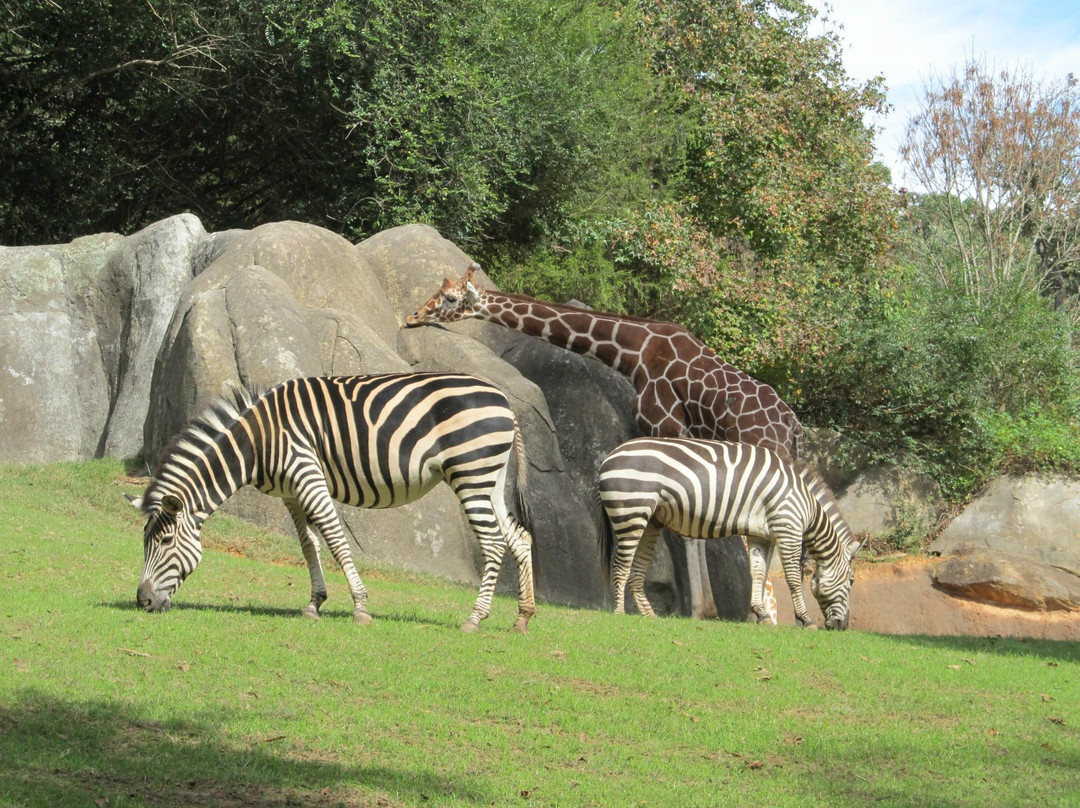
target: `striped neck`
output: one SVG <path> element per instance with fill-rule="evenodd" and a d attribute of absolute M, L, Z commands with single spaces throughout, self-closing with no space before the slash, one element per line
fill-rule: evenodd
<path fill-rule="evenodd" d="M 200 523 L 212 514 L 241 487 L 254 481 L 258 473 L 257 435 L 261 430 L 260 419 L 254 415 L 250 393 L 238 393 L 235 401 L 219 400 L 177 435 L 164 451 L 144 498 L 148 506 L 157 503 L 166 493 L 178 496 Z"/>

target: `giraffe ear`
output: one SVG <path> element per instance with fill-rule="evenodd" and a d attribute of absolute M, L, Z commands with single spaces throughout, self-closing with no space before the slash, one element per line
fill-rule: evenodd
<path fill-rule="evenodd" d="M 472 307 L 479 299 L 480 293 L 477 287 L 471 281 L 465 283 L 465 294 L 466 302 Z"/>

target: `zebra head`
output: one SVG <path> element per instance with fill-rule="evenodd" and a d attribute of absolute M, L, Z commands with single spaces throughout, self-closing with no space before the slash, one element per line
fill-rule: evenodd
<path fill-rule="evenodd" d="M 416 326 L 428 323 L 437 323 L 452 322 L 477 316 L 474 306 L 481 296 L 481 291 L 474 280 L 474 273 L 481 267 L 473 261 L 460 280 L 456 283 L 446 277 L 438 292 L 413 313 L 406 317 L 406 326 Z"/>
<path fill-rule="evenodd" d="M 850 593 L 854 578 L 853 561 L 860 544 L 856 543 L 845 547 L 840 547 L 835 555 L 828 559 L 822 559 L 818 561 L 811 579 L 811 590 L 820 607 L 825 619 L 825 628 L 831 630 L 844 630 L 848 627 L 850 607 L 849 603 Z"/>
<path fill-rule="evenodd" d="M 200 562 L 202 551 L 200 539 L 201 520 L 178 495 L 166 493 L 157 498 L 146 496 L 137 499 L 129 497 L 129 501 L 148 516 L 144 531 L 144 564 L 137 592 L 137 607 L 152 612 L 169 610 L 172 595 Z"/>

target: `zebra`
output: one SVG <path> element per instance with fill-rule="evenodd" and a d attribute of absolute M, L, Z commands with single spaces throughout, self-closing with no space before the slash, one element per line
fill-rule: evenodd
<path fill-rule="evenodd" d="M 605 572 L 611 570 L 616 613 L 623 613 L 627 586 L 640 613 L 655 616 L 644 592 L 644 582 L 660 532 L 665 527 L 691 538 L 720 538 L 736 535 L 748 537 L 752 563 L 751 609 L 760 618 L 764 616 L 762 597 L 764 576 L 777 546 L 799 625 L 813 626 L 803 595 L 802 572 L 804 552 L 817 561 L 810 587 L 821 608 L 827 629 L 847 628 L 850 590 L 853 580 L 853 560 L 860 543 L 852 541 L 845 522 L 842 532 L 835 527 L 839 512 L 830 493 L 826 507 L 814 495 L 827 485 L 805 465 L 792 465 L 767 448 L 742 443 L 676 438 L 641 438 L 624 442 L 608 455 L 600 466 L 598 493 L 605 515 L 605 529 L 601 538 L 601 555 Z"/>
<path fill-rule="evenodd" d="M 452 488 L 482 549 L 484 566 L 478 598 L 461 630 L 473 633 L 490 613 L 493 592 L 505 550 L 509 549 L 519 568 L 519 611 L 513 630 L 527 634 L 529 618 L 535 613 L 531 533 L 507 511 L 504 494 L 512 448 L 516 456 L 518 509 L 528 523 L 524 502 L 525 460 L 520 430 L 506 396 L 488 381 L 461 373 L 434 372 L 297 378 L 285 381 L 263 394 L 242 390 L 218 400 L 172 439 L 142 497 L 128 499 L 145 513 L 144 564 L 137 592 L 137 606 L 151 612 L 168 610 L 174 592 L 201 561 L 201 526 L 230 495 L 246 484 L 283 499 L 297 532 L 311 579 L 311 599 L 301 613 L 316 620 L 327 595 L 319 554 L 318 530 L 347 578 L 354 604 L 353 620 L 360 625 L 370 624 L 366 590 L 356 570 L 333 501 L 365 508 L 389 508 L 418 500 L 442 480 Z"/>

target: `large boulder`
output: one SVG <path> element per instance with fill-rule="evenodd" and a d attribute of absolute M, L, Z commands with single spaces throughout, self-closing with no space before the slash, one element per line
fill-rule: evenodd
<path fill-rule="evenodd" d="M 942 636 L 1026 637 L 1057 641 L 1080 642 L 1080 622 L 1075 611 L 1058 610 L 1046 611 L 1028 607 L 1022 608 L 987 599 L 956 596 L 941 586 L 939 569 L 950 560 L 908 556 L 895 561 L 857 562 L 855 581 L 851 591 L 851 614 L 849 628 L 853 630 L 905 636 L 905 642 L 935 642 L 925 637 Z M 781 582 L 776 591 L 781 622 L 789 624 L 794 618 L 787 586 Z M 810 597 L 807 602 L 812 615 L 821 618 L 816 602 Z"/>
<path fill-rule="evenodd" d="M 970 545 L 956 547 L 954 555 L 942 559 L 934 568 L 934 583 L 943 590 L 957 596 L 1011 607 L 1047 611 L 1080 611 L 1080 577 L 1061 569 L 1026 558 L 993 551 L 979 550 Z"/>
<path fill-rule="evenodd" d="M 941 500 L 939 488 L 932 479 L 898 466 L 873 466 L 856 471 L 836 493 L 837 503 L 849 526 L 856 535 L 868 535 L 872 537 L 889 537 L 916 542 L 929 533 L 938 516 Z"/>
<path fill-rule="evenodd" d="M 43 462 L 86 459 L 107 455 L 130 457 L 140 452 L 155 357 L 178 295 L 193 274 L 193 258 L 206 234 L 196 216 L 181 215 L 155 224 L 127 238 L 112 234 L 85 237 L 61 246 L 0 248 L 0 358 L 0 459 L 11 462 Z"/>
<path fill-rule="evenodd" d="M 112 386 L 116 394 L 105 431 L 103 455 L 126 458 L 139 455 L 143 448 L 143 430 L 147 419 L 155 360 L 178 298 L 193 276 L 195 261 L 206 235 L 201 222 L 193 215 L 185 214 L 155 224 L 123 240 L 111 257 L 110 266 L 121 308 L 113 308 L 118 300 L 103 301 L 99 321 L 112 323 L 113 329 L 98 340 L 103 355 L 113 355 L 109 365 L 117 370 Z M 130 290 L 130 297 L 125 300 L 121 290 Z"/>
<path fill-rule="evenodd" d="M 226 393 L 232 385 L 264 389 L 292 376 L 388 372 L 407 370 L 409 365 L 396 354 L 398 328 L 383 290 L 369 267 L 346 240 L 320 227 L 285 221 L 231 236 L 212 262 L 190 282 L 179 297 L 171 323 L 163 339 L 154 376 L 151 417 L 146 420 L 145 449 L 154 458 L 178 430 L 213 399 Z"/>
<path fill-rule="evenodd" d="M 955 554 L 958 547 L 969 546 L 1025 558 L 1063 569 L 1080 576 L 1080 481 L 1061 477 L 1032 474 L 1020 476 L 1006 476 L 997 478 L 951 522 L 929 549 L 931 553 L 947 556 Z"/>
<path fill-rule="evenodd" d="M 471 259 L 453 243 L 442 237 L 433 227 L 412 223 L 382 231 L 357 244 L 355 249 L 360 258 L 371 266 L 383 289 L 399 324 L 405 323 L 403 318 L 431 296 L 444 277 L 457 278 L 471 263 Z"/>
<path fill-rule="evenodd" d="M 151 413 L 146 422 L 145 451 L 153 459 L 184 424 L 233 385 L 264 389 L 294 376 L 408 371 L 410 365 L 397 354 L 398 329 L 393 312 L 371 269 L 347 241 L 321 228 L 286 221 L 231 235 L 211 251 L 212 261 L 188 285 L 179 299 L 161 348 L 154 378 Z M 420 502 L 390 510 L 339 509 L 362 555 L 469 583 L 478 583 L 475 541 L 449 488 L 440 486 Z M 293 529 L 281 502 L 247 490 L 227 502 L 224 510 L 288 532 Z"/>

